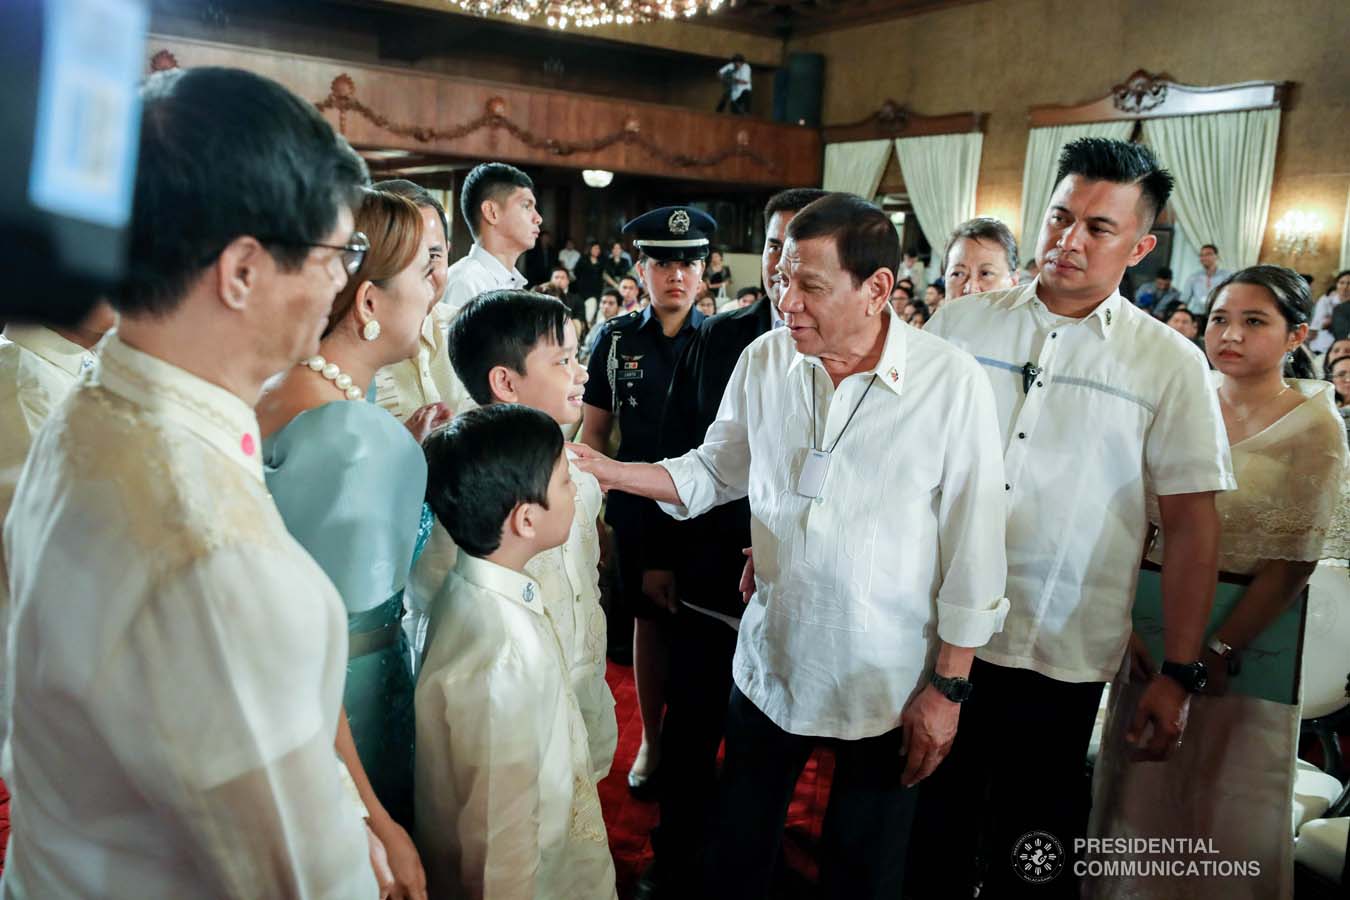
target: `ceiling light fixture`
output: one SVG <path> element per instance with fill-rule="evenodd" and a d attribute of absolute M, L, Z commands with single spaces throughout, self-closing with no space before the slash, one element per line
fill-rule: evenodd
<path fill-rule="evenodd" d="M 587 186 L 594 188 L 605 188 L 612 182 L 614 175 L 613 171 L 594 169 L 587 169 L 582 171 L 582 179 Z"/>

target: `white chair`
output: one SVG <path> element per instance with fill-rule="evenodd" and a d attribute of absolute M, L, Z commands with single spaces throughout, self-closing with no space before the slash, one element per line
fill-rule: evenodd
<path fill-rule="evenodd" d="M 1299 835 L 1295 847 L 1295 862 L 1334 884 L 1344 886 L 1343 875 L 1346 864 L 1347 843 L 1350 839 L 1350 816 L 1330 819 L 1317 819 L 1306 823 Z"/>
<path fill-rule="evenodd" d="M 1345 561 L 1324 561 L 1317 566 L 1309 582 L 1302 666 L 1302 730 L 1305 736 L 1316 736 L 1323 750 L 1323 768 L 1340 778 L 1347 778 L 1347 774 L 1336 733 L 1350 714 L 1350 655 L 1345 648 L 1350 647 L 1350 572 Z"/>
<path fill-rule="evenodd" d="M 1298 834 L 1305 824 L 1320 818 L 1343 793 L 1344 787 L 1336 778 L 1304 760 L 1297 760 L 1292 816 L 1293 833 Z"/>

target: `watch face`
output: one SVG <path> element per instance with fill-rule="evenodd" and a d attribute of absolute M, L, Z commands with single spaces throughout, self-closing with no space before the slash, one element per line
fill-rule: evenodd
<path fill-rule="evenodd" d="M 1207 668 L 1203 662 L 1199 661 L 1187 664 L 1164 662 L 1161 674 L 1167 675 L 1175 680 L 1189 692 L 1196 692 L 1201 691 L 1207 686 Z"/>

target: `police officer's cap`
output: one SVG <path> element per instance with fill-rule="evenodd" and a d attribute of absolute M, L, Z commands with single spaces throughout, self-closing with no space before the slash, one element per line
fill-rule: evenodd
<path fill-rule="evenodd" d="M 631 220 L 623 226 L 622 233 L 632 238 L 635 246 L 644 254 L 658 261 L 678 260 L 689 261 L 706 259 L 710 255 L 711 241 L 717 227 L 715 219 L 701 211 L 687 206 L 672 206 L 652 210 Z"/>

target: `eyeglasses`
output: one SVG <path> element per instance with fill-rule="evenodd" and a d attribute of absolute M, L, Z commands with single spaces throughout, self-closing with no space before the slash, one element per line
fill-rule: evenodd
<path fill-rule="evenodd" d="M 360 268 L 366 254 L 370 248 L 370 242 L 365 234 L 354 230 L 347 244 L 337 245 L 323 243 L 296 241 L 284 238 L 264 237 L 257 238 L 264 243 L 275 243 L 289 246 L 314 247 L 341 250 L 341 257 L 344 269 L 349 276 L 354 275 Z"/>
<path fill-rule="evenodd" d="M 1350 373 L 1338 373 L 1340 374 L 1333 375 L 1330 380 L 1334 382 L 1350 382 Z"/>

